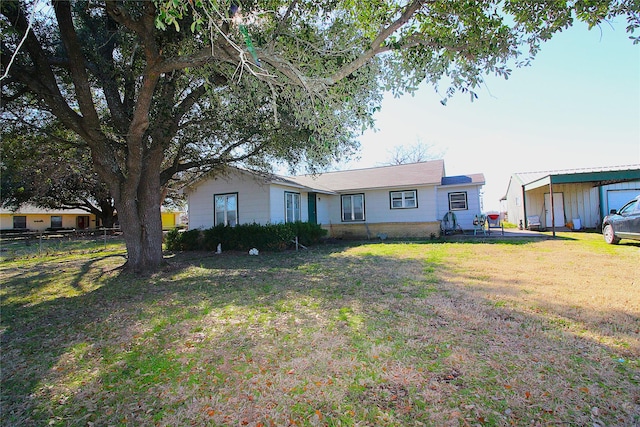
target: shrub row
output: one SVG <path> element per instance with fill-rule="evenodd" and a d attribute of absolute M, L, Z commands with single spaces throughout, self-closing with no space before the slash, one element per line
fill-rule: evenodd
<path fill-rule="evenodd" d="M 176 229 L 170 231 L 165 238 L 166 249 L 173 251 L 189 251 L 198 250 L 215 251 L 219 243 L 224 250 L 240 250 L 244 251 L 254 248 L 261 250 L 283 250 L 294 245 L 296 235 L 300 244 L 307 246 L 317 243 L 328 232 L 316 224 L 301 222 L 262 225 L 258 224 L 244 224 L 233 227 L 220 225 L 205 230 L 195 229 L 182 232 Z"/>

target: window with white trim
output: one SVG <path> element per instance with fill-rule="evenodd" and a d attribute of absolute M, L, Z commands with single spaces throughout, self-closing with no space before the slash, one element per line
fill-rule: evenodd
<path fill-rule="evenodd" d="M 215 214 L 214 221 L 214 225 L 227 225 L 233 227 L 238 224 L 238 205 L 237 201 L 238 195 L 237 193 L 232 193 L 228 194 L 222 194 L 214 195 L 214 210 Z"/>
<path fill-rule="evenodd" d="M 455 192 L 453 193 L 448 193 L 449 203 L 449 210 L 453 211 L 456 210 L 468 210 L 467 196 L 467 192 Z"/>
<path fill-rule="evenodd" d="M 364 213 L 364 194 L 353 194 L 351 195 L 344 195 L 341 197 L 342 205 L 342 221 L 348 222 L 349 221 L 364 221 L 365 218 Z"/>
<path fill-rule="evenodd" d="M 300 197 L 300 193 L 289 192 L 285 192 L 285 223 L 301 221 Z"/>
<path fill-rule="evenodd" d="M 390 205 L 391 209 L 400 209 L 417 208 L 417 190 L 409 190 L 407 191 L 396 191 L 390 192 Z"/>

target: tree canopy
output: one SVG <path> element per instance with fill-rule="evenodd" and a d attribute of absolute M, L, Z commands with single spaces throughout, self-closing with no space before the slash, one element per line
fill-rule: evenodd
<path fill-rule="evenodd" d="M 170 0 L 136 1 L 94 0 L 63 1 L 7 0 L 0 3 L 2 36 L 2 119 L 27 123 L 41 132 L 57 121 L 87 145 L 96 172 L 107 185 L 114 200 L 127 243 L 129 266 L 136 271 L 152 270 L 162 262 L 160 205 L 163 188 L 186 173 L 203 173 L 232 163 L 263 169 L 278 161 L 315 171 L 357 151 L 357 135 L 372 124 L 372 115 L 380 106 L 382 94 L 389 90 L 397 94 L 414 91 L 422 81 L 446 85 L 445 98 L 461 91 L 475 96 L 474 91 L 487 73 L 508 77 L 514 67 L 528 64 L 549 37 L 572 24 L 577 19 L 594 26 L 620 15 L 627 17 L 630 33 L 640 25 L 637 1 L 558 1 L 378 0 L 359 3 L 353 0 L 288 1 L 270 0 Z"/>
<path fill-rule="evenodd" d="M 88 147 L 73 134 L 61 126 L 57 128 L 49 127 L 42 132 L 36 132 L 12 121 L 13 126 L 3 128 L 0 134 L 0 173 L 1 191 L 0 206 L 13 209 L 17 208 L 26 203 L 52 209 L 82 209 L 99 217 L 101 226 L 112 227 L 115 219 L 115 207 L 108 188 L 94 171 Z"/>

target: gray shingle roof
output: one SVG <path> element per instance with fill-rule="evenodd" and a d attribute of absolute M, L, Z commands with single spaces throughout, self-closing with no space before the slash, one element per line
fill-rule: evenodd
<path fill-rule="evenodd" d="M 318 188 L 340 192 L 391 187 L 403 187 L 423 185 L 440 185 L 445 173 L 443 159 L 434 161 L 388 166 L 323 173 L 318 175 L 308 175 L 289 177 L 287 179 L 310 188 Z"/>
<path fill-rule="evenodd" d="M 294 187 L 304 188 L 310 191 L 321 192 L 332 194 L 356 191 L 389 188 L 409 188 L 424 186 L 476 184 L 481 185 L 485 183 L 484 175 L 480 173 L 474 174 L 446 177 L 443 159 L 423 162 L 340 171 L 329 172 L 313 175 L 287 176 L 245 170 L 238 168 L 233 169 L 260 177 L 266 182 Z M 203 180 L 211 178 L 212 174 L 207 174 L 187 186 L 182 190 L 188 193 L 190 188 L 196 188 Z"/>

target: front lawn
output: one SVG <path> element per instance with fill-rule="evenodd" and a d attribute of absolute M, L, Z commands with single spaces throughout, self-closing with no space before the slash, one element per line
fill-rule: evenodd
<path fill-rule="evenodd" d="M 1 297 L 1 425 L 6 426 L 230 426 L 579 425 L 630 426 L 640 424 L 640 245 L 625 240 L 620 246 L 607 246 L 599 234 L 561 233 L 557 239 L 530 241 L 326 244 L 298 252 L 222 253 L 186 253 L 169 256 L 169 267 L 146 279 L 119 272 L 124 260 L 124 247 L 18 256 L 0 263 Z"/>

